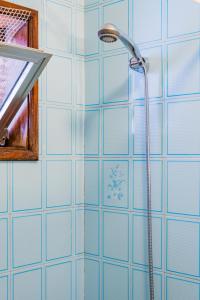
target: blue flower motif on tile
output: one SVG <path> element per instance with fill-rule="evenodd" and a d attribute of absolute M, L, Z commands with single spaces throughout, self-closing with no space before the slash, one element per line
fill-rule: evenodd
<path fill-rule="evenodd" d="M 110 182 L 109 182 L 107 187 L 108 191 L 107 198 L 109 200 L 123 200 L 124 198 L 123 190 L 122 187 L 124 182 L 125 182 L 124 178 L 124 174 L 120 167 L 118 163 L 115 167 L 110 169 Z"/>
<path fill-rule="evenodd" d="M 108 206 L 127 207 L 128 201 L 128 161 L 104 161 L 103 166 L 104 174 L 103 178 L 104 184 L 104 205 Z"/>

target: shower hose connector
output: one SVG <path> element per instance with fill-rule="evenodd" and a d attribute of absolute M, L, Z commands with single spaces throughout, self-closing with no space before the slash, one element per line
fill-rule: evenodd
<path fill-rule="evenodd" d="M 147 58 L 143 58 L 139 59 L 135 57 L 132 57 L 130 60 L 130 61 L 129 65 L 131 69 L 135 71 L 140 73 L 144 73 L 144 68 L 145 68 L 147 72 L 149 69 L 149 63 Z"/>

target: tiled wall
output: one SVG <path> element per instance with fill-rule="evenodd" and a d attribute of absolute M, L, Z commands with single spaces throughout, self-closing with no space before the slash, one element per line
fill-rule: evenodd
<path fill-rule="evenodd" d="M 137 0 L 105 1 L 92 0 L 72 2 L 68 0 L 14 0 L 20 4 L 38 9 L 40 13 L 40 46 L 52 52 L 54 56 L 40 80 L 40 158 L 39 162 L 4 162 L 0 164 L 0 300 L 148 300 L 147 247 L 146 214 L 143 80 L 142 75 L 131 72 L 128 67 L 129 54 L 120 42 L 108 45 L 100 43 L 97 38 L 97 30 L 104 22 L 113 22 L 138 42 L 144 56 L 148 57 L 150 62 L 149 80 L 151 133 L 154 267 L 156 292 L 156 300 L 200 300 L 200 203 L 200 163 L 199 117 L 200 113 L 200 7 L 190 0 Z M 83 124 L 85 118 L 85 131 Z"/>
<path fill-rule="evenodd" d="M 77 57 L 75 45 L 79 37 L 75 35 L 76 29 L 75 22 L 77 9 L 75 3 L 63 0 L 17 0 L 16 3 L 39 10 L 40 24 L 40 47 L 54 54 L 40 81 L 40 157 L 38 162 L 0 162 L 0 300 L 81 300 L 84 295 L 83 274 L 84 213 L 83 208 L 83 176 L 75 176 L 77 167 L 83 159 L 75 145 L 75 132 L 81 136 L 80 130 L 83 126 L 82 120 L 76 112 L 80 113 L 81 109 L 77 104 L 81 93 L 76 92 L 81 85 L 79 81 L 82 70 L 81 57 Z M 80 140 L 79 147 L 83 148 Z"/>
<path fill-rule="evenodd" d="M 85 64 L 86 80 L 85 91 L 86 95 L 85 132 L 85 286 L 85 300 L 148 300 L 146 201 L 144 121 L 144 84 L 142 75 L 134 73 L 128 69 L 129 54 L 120 42 L 113 44 L 104 44 L 97 41 L 97 28 L 107 22 L 113 22 L 138 43 L 144 56 L 150 61 L 149 80 L 151 137 L 152 179 L 153 241 L 155 285 L 156 300 L 200 300 L 200 138 L 200 6 L 191 0 L 149 0 L 93 1 L 86 1 L 85 14 Z"/>

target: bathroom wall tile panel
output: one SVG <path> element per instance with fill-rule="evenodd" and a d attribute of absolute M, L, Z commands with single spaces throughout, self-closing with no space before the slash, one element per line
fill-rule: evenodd
<path fill-rule="evenodd" d="M 0 219 L 0 271 L 2 271 L 7 270 L 8 266 L 8 220 L 4 218 Z"/>
<path fill-rule="evenodd" d="M 103 188 L 102 192 L 103 196 L 103 203 L 105 206 L 116 207 L 128 208 L 129 200 L 129 161 L 123 161 L 112 160 L 108 161 L 103 161 L 103 183 L 102 188 Z"/>
<path fill-rule="evenodd" d="M 33 300 L 42 300 L 42 268 L 37 268 L 39 269 L 35 269 L 23 272 L 15 273 L 13 276 L 13 295 L 12 300 L 28 300 L 26 299 Z"/>
<path fill-rule="evenodd" d="M 86 95 L 87 97 L 86 88 L 86 76 L 90 76 L 90 74 L 88 74 L 88 70 L 87 68 L 85 59 L 79 56 L 78 59 L 76 59 L 73 65 L 73 70 L 75 74 L 76 80 L 76 89 L 73 90 L 74 94 L 74 97 L 76 101 L 76 104 L 81 105 L 85 105 L 86 101 Z M 96 71 L 95 74 L 93 74 L 92 79 L 96 83 L 96 79 L 93 79 L 94 78 L 98 77 Z M 89 85 L 88 92 L 89 93 L 91 86 L 91 81 L 87 84 Z M 97 93 L 96 89 L 95 91 L 95 95 Z M 100 84 L 98 81 L 98 85 Z M 95 100 L 93 99 L 92 99 L 93 101 Z M 94 73 L 95 69 L 93 72 Z"/>
<path fill-rule="evenodd" d="M 129 300 L 129 272 L 127 267 L 122 266 L 114 264 L 104 263 L 103 266 L 103 299 L 106 300 Z"/>
<path fill-rule="evenodd" d="M 146 271 L 141 270 L 137 269 L 133 269 L 133 276 L 132 285 L 133 299 L 147 300 L 149 297 L 149 283 L 148 272 Z M 159 274 L 154 274 L 155 294 L 155 300 L 161 300 L 163 299 L 162 294 L 162 276 Z"/>
<path fill-rule="evenodd" d="M 159 45 L 159 47 L 153 47 L 146 49 L 142 49 L 141 52 L 143 56 L 144 57 L 148 59 L 149 66 L 148 75 L 149 97 L 154 99 L 163 97 L 163 78 L 162 57 L 162 49 Z M 145 91 L 144 82 L 144 75 L 141 73 L 136 72 L 132 72 L 131 75 L 132 75 L 131 96 L 134 99 L 141 100 L 139 99 L 144 99 L 144 89 Z"/>
<path fill-rule="evenodd" d="M 76 262 L 76 294 L 75 299 L 78 300 L 84 300 L 85 286 L 85 270 L 84 272 L 85 259 L 78 259 Z"/>
<path fill-rule="evenodd" d="M 76 44 L 75 43 L 76 48 L 76 53 L 81 56 L 84 56 L 85 52 L 85 12 L 81 7 L 79 10 L 78 8 L 75 12 L 76 26 L 75 24 L 76 30 L 75 38 Z"/>
<path fill-rule="evenodd" d="M 47 161 L 46 171 L 47 193 L 46 206 L 49 207 L 56 207 L 70 205 L 72 202 L 72 162 L 70 161 Z"/>
<path fill-rule="evenodd" d="M 103 102 L 105 103 L 118 102 L 123 102 L 128 101 L 129 96 L 128 85 L 129 81 L 128 58 L 129 58 L 128 53 L 124 53 L 122 54 L 114 55 L 105 57 L 103 60 Z"/>
<path fill-rule="evenodd" d="M 162 34 L 162 1 L 160 0 L 147 1 L 145 0 L 134 0 L 133 3 L 133 30 L 134 28 L 133 34 L 134 40 L 138 43 L 143 43 L 153 41 L 161 40 Z"/>
<path fill-rule="evenodd" d="M 85 112 L 85 116 L 84 131 L 85 129 L 84 136 L 84 153 L 87 155 L 98 155 L 99 153 L 99 147 L 100 123 L 100 111 L 98 110 L 86 110 Z"/>
<path fill-rule="evenodd" d="M 48 109 L 47 107 L 47 154 L 52 155 L 67 155 L 71 154 L 72 150 L 72 114 L 71 110 L 49 107 Z"/>
<path fill-rule="evenodd" d="M 75 196 L 75 200 L 76 204 L 83 204 L 84 202 L 85 194 L 85 188 L 84 184 L 85 184 L 83 180 L 82 181 L 84 174 L 84 161 L 82 160 L 77 160 L 75 164 Z"/>
<path fill-rule="evenodd" d="M 146 266 L 148 265 L 148 258 L 147 229 L 147 217 L 142 215 L 134 215 L 133 218 L 132 230 L 133 230 L 133 263 Z M 153 229 L 153 251 L 154 267 L 159 268 L 163 267 L 162 266 L 162 222 L 161 218 L 157 217 L 153 217 L 152 223 Z"/>
<path fill-rule="evenodd" d="M 64 262 L 59 264 L 53 265 L 46 267 L 46 300 L 56 300 L 54 299 L 61 300 L 72 300 L 72 263 L 70 262 Z"/>
<path fill-rule="evenodd" d="M 99 51 L 99 40 L 97 37 L 97 33 L 99 29 L 99 10 L 98 8 L 94 8 L 96 9 L 89 10 L 85 12 L 85 17 L 84 22 L 85 28 L 85 32 L 87 32 L 87 35 L 84 36 L 85 48 L 85 55 L 90 55 L 97 54 Z"/>
<path fill-rule="evenodd" d="M 1 181 L 0 188 L 0 213 L 3 213 L 7 211 L 8 209 L 8 167 L 7 163 L 1 162 L 0 167 L 0 183 Z"/>
<path fill-rule="evenodd" d="M 199 223 L 195 222 L 175 220 L 176 219 L 169 219 L 167 222 L 167 251 L 166 255 L 167 260 L 166 265 L 168 271 L 173 272 L 185 274 L 198 277 L 200 276 L 199 263 L 199 242 L 200 230 Z"/>
<path fill-rule="evenodd" d="M 38 215 L 22 216 L 13 218 L 12 225 L 12 246 L 13 258 L 12 256 L 13 261 L 12 263 L 15 268 L 17 267 L 35 264 L 41 262 L 42 258 L 42 217 L 39 213 Z"/>
<path fill-rule="evenodd" d="M 96 210 L 91 210 L 85 209 L 84 218 L 85 218 L 84 222 L 85 226 L 85 235 L 84 240 L 85 248 L 84 252 L 88 254 L 97 255 L 99 254 L 99 237 L 100 239 L 99 230 L 100 225 L 99 222 L 99 212 Z"/>
<path fill-rule="evenodd" d="M 90 300 L 99 300 L 100 298 L 100 269 L 99 262 L 94 260 L 88 259 L 86 257 L 85 262 L 85 299 Z"/>
<path fill-rule="evenodd" d="M 168 7 L 168 35 L 169 37 L 173 37 L 182 35 L 187 34 L 191 34 L 200 31 L 200 23 L 199 19 L 200 9 L 198 5 L 195 1 L 181 0 L 169 0 L 167 1 Z M 187 21 L 186 23 L 186 19 L 187 17 Z M 188 17 L 191 16 L 193 17 Z"/>
<path fill-rule="evenodd" d="M 120 106 L 122 107 L 104 109 L 103 112 L 103 154 L 106 155 L 128 155 L 129 153 L 129 109 L 128 107 L 124 107 Z"/>
<path fill-rule="evenodd" d="M 184 300 L 192 299 L 195 300 L 199 300 L 200 296 L 200 287 L 199 283 L 194 282 L 185 280 L 180 278 L 175 277 L 167 276 L 166 283 L 166 300 L 175 300 L 179 299 Z"/>
<path fill-rule="evenodd" d="M 85 7 L 91 6 L 92 5 L 100 3 L 99 2 L 99 0 L 85 0 L 84 3 Z"/>
<path fill-rule="evenodd" d="M 103 8 L 103 24 L 110 23 L 115 24 L 121 30 L 128 35 L 129 31 L 129 2 L 128 0 L 124 0 L 122 1 L 116 1 L 112 3 L 106 4 Z M 103 44 L 102 46 L 104 51 L 109 51 L 124 47 L 120 40 L 115 43 L 111 44 Z M 119 65 L 118 72 L 121 72 Z"/>
<path fill-rule="evenodd" d="M 65 5 L 60 4 L 57 2 L 50 1 L 46 1 L 46 41 L 47 47 L 56 50 L 68 53 L 70 53 L 72 49 L 72 8 Z"/>
<path fill-rule="evenodd" d="M 66 212 L 62 212 L 48 213 L 46 216 L 46 258 L 47 260 L 51 260 L 55 259 L 62 258 L 69 256 L 72 254 L 72 219 L 71 212 L 69 211 L 64 211 Z"/>
<path fill-rule="evenodd" d="M 144 188 L 146 185 L 146 162 L 144 161 L 134 161 L 133 164 L 133 183 L 132 181 L 133 187 L 133 207 L 134 209 L 143 210 L 147 210 L 147 200 L 146 189 Z M 151 168 L 152 200 L 152 210 L 154 211 L 158 211 L 158 212 L 162 211 L 163 185 L 163 173 L 162 175 L 163 169 L 162 162 L 160 161 L 151 161 Z"/>
<path fill-rule="evenodd" d="M 81 110 L 77 110 L 76 112 L 75 125 L 75 150 L 76 154 L 78 154 L 83 155 L 84 153 L 84 135 L 85 131 L 84 127 L 85 121 L 85 111 Z M 96 121 L 97 123 L 97 120 L 94 120 L 94 122 Z M 92 143 L 92 140 L 91 141 Z"/>
<path fill-rule="evenodd" d="M 85 64 L 85 105 L 95 105 L 99 104 L 100 100 L 100 64 L 98 59 L 96 59 L 94 60 L 86 61 Z"/>
<path fill-rule="evenodd" d="M 3 300 L 7 300 L 8 298 L 8 277 L 6 276 L 2 276 L 4 277 L 0 277 L 0 299 Z"/>
<path fill-rule="evenodd" d="M 72 61 L 70 58 L 66 58 L 58 56 L 53 56 L 48 65 L 47 66 L 47 101 L 53 102 L 57 102 L 61 104 L 71 104 L 72 102 Z"/>
<path fill-rule="evenodd" d="M 124 213 L 112 212 L 105 211 L 103 214 L 103 256 L 118 260 L 127 261 L 129 260 L 129 215 Z"/>
<path fill-rule="evenodd" d="M 200 162 L 184 161 L 169 161 L 167 167 L 168 175 L 167 180 L 168 194 L 168 198 L 167 207 L 169 213 L 191 215 L 200 215 L 200 205 L 199 201 L 200 197 L 200 189 L 199 185 L 200 179 Z"/>
<path fill-rule="evenodd" d="M 150 132 L 150 142 L 151 154 L 155 155 L 157 154 L 158 155 L 162 154 L 162 133 L 163 109 L 162 104 L 158 103 L 159 104 L 154 104 L 150 105 L 150 125 L 151 123 Z M 134 154 L 137 155 L 145 154 L 145 121 L 144 106 L 142 105 L 137 105 L 139 106 L 134 106 L 133 117 L 133 134 Z"/>
<path fill-rule="evenodd" d="M 82 209 L 77 209 L 75 213 L 75 247 L 76 254 L 79 254 L 84 253 L 84 247 L 85 231 L 84 227 L 85 223 L 84 216 L 84 210 Z"/>
<path fill-rule="evenodd" d="M 85 204 L 92 205 L 97 205 L 99 204 L 99 200 L 100 180 L 100 176 L 99 161 L 97 160 L 85 160 L 84 165 L 84 171 L 85 177 L 84 181 L 84 185 L 85 201 L 84 199 Z"/>
<path fill-rule="evenodd" d="M 9 2 L 13 2 L 20 5 L 26 6 L 28 5 L 28 7 L 35 9 L 39 11 L 42 11 L 42 0 L 28 0 L 28 2 L 27 4 L 27 0 L 14 0 Z"/>
<path fill-rule="evenodd" d="M 28 210 L 41 209 L 42 205 L 42 165 L 41 161 L 37 162 L 14 162 L 12 170 L 13 172 L 12 199 L 13 201 L 13 211 L 21 211 Z"/>
<path fill-rule="evenodd" d="M 167 71 L 167 96 L 178 96 L 185 95 L 200 94 L 200 58 L 199 54 L 200 48 L 200 39 L 194 39 L 192 40 L 175 43 L 168 45 Z M 190 55 L 186 55 L 186 53 L 190 53 Z"/>
<path fill-rule="evenodd" d="M 199 136 L 200 134 L 199 119 L 200 101 L 188 101 L 186 102 L 169 102 L 168 105 L 167 119 L 168 125 L 167 123 L 168 131 L 168 137 L 167 144 L 168 154 L 173 155 L 171 154 L 178 155 L 200 155 L 200 140 Z"/>

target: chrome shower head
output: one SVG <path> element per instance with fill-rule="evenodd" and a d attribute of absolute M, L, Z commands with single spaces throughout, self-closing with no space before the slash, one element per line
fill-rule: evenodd
<path fill-rule="evenodd" d="M 101 40 L 106 43 L 112 43 L 117 41 L 120 34 L 119 33 L 119 32 L 116 27 L 112 24 L 105 24 L 102 29 L 101 28 L 98 32 L 98 36 L 100 39 Z"/>
<path fill-rule="evenodd" d="M 137 45 L 127 36 L 123 33 L 114 25 L 110 23 L 106 23 L 98 32 L 98 36 L 100 40 L 106 43 L 111 43 L 115 42 L 119 39 L 128 49 L 133 57 L 131 58 L 130 63 L 130 67 L 135 70 L 139 72 L 143 72 L 143 68 L 146 66 L 148 68 L 143 57 L 142 57 L 139 49 Z"/>

